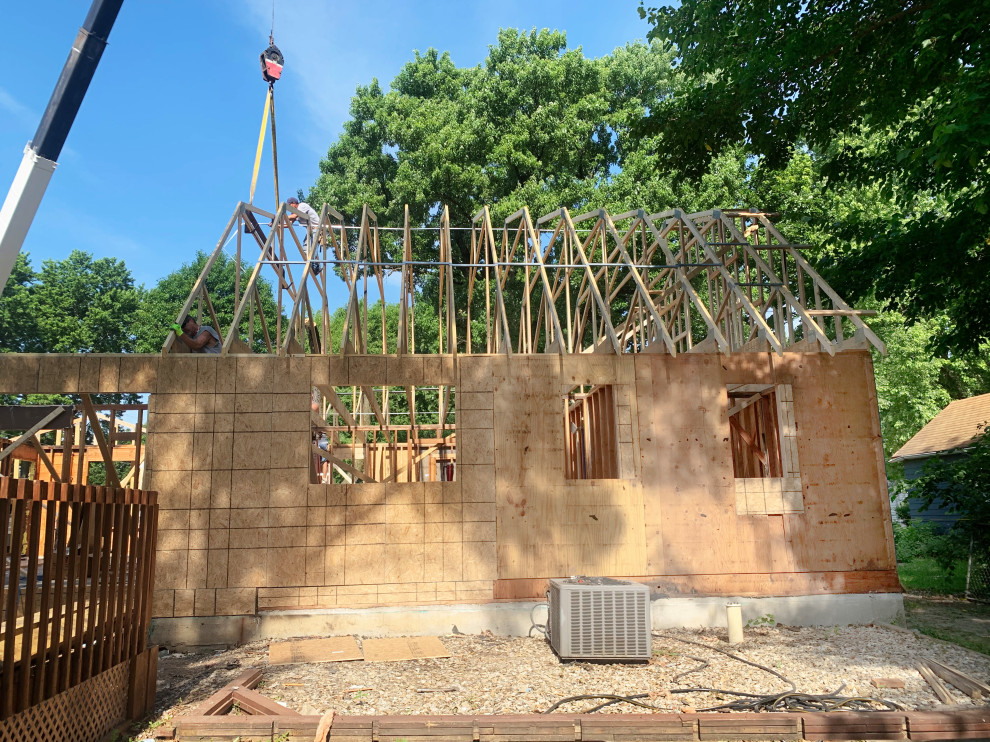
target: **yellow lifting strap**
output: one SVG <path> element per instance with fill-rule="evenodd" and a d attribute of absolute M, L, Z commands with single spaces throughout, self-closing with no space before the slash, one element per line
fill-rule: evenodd
<path fill-rule="evenodd" d="M 256 188 L 267 125 L 272 102 L 273 95 L 272 86 L 270 85 L 267 93 L 262 122 L 258 142 L 251 183 L 249 203 L 253 204 L 253 200 Z"/>

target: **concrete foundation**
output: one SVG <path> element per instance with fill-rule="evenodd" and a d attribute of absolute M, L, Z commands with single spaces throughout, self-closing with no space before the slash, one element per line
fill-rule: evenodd
<path fill-rule="evenodd" d="M 152 621 L 150 641 L 173 650 L 233 646 L 258 640 L 353 634 L 365 637 L 436 635 L 455 633 L 476 634 L 486 630 L 505 636 L 527 636 L 536 623 L 546 623 L 546 605 L 541 602 L 499 602 L 483 604 L 437 605 L 411 607 L 395 606 L 361 609 L 334 609 L 303 611 L 271 611 L 252 616 L 161 618 Z M 653 629 L 725 627 L 725 603 L 741 602 L 744 622 L 763 618 L 785 624 L 799 626 L 891 623 L 904 617 L 902 594 L 884 593 L 748 598 L 705 597 L 654 599 L 650 609 Z"/>

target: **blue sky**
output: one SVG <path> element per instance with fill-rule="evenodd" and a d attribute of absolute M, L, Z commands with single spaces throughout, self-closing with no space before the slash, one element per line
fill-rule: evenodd
<path fill-rule="evenodd" d="M 65 146 L 57 169 L 24 246 L 36 269 L 44 259 L 65 257 L 74 248 L 123 259 L 139 282 L 149 287 L 200 250 L 211 251 L 238 201 L 247 200 L 266 87 L 260 76 L 258 55 L 267 46 L 272 0 L 125 0 L 102 61 Z M 636 0 L 596 0 L 406 1 L 275 0 L 275 39 L 286 58 L 286 70 L 276 88 L 281 197 L 310 188 L 318 173 L 318 161 L 341 130 L 354 89 L 376 77 L 386 87 L 415 50 L 449 50 L 457 66 L 472 66 L 482 62 L 500 27 L 562 29 L 571 47 L 581 46 L 588 57 L 597 57 L 645 35 L 649 27 L 638 18 Z M 38 0 L 4 3 L 4 55 L 13 73 L 0 78 L 0 193 L 5 194 L 36 127 L 89 4 L 88 0 Z M 273 204 L 270 150 L 265 151 L 256 204 Z"/>

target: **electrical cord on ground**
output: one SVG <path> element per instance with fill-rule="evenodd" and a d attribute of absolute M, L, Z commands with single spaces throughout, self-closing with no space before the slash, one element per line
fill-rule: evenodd
<path fill-rule="evenodd" d="M 772 669 L 760 664 L 745 659 L 726 650 L 716 647 L 689 640 L 676 637 L 666 637 L 677 641 L 712 650 L 718 652 L 738 661 L 769 673 L 782 680 L 790 686 L 790 691 L 795 692 L 796 688 L 794 682 Z"/>
<path fill-rule="evenodd" d="M 534 629 L 540 632 L 549 640 L 549 632 L 548 623 L 544 624 L 536 623 L 534 616 L 536 610 L 542 607 L 546 608 L 549 616 L 549 593 L 547 593 L 547 603 L 539 604 L 534 605 L 530 612 L 531 626 L 527 635 L 531 637 Z"/>
<path fill-rule="evenodd" d="M 817 695 L 797 692 L 795 682 L 768 667 L 745 659 L 727 650 L 676 637 L 666 637 L 721 653 L 735 660 L 771 674 L 788 684 L 791 688 L 783 693 L 769 694 L 759 694 L 715 688 L 688 688 L 668 689 L 668 694 L 709 693 L 736 696 L 737 700 L 728 703 L 696 710 L 700 712 L 725 711 L 773 712 L 831 712 L 841 710 L 860 712 L 878 711 L 877 706 L 882 706 L 884 710 L 904 710 L 903 706 L 889 700 L 864 697 L 843 697 L 838 695 L 845 687 L 845 683 L 831 693 Z M 588 708 L 579 713 L 593 713 L 609 706 L 624 703 L 655 711 L 670 711 L 638 699 L 651 697 L 646 693 L 628 695 L 610 694 L 587 694 L 572 696 L 560 700 L 541 713 L 548 714 L 565 704 L 580 700 L 604 699 L 604 702 Z M 674 682 L 687 675 L 702 670 L 710 664 L 707 660 L 687 655 L 682 655 L 703 664 L 674 676 Z"/>
<path fill-rule="evenodd" d="M 715 711 L 779 712 L 783 711 L 800 712 L 830 712 L 842 709 L 861 712 L 877 711 L 874 704 L 883 705 L 885 710 L 904 710 L 903 706 L 889 700 L 864 697 L 843 697 L 833 694 L 818 695 L 791 692 L 777 695 L 769 695 L 749 700 L 741 700 L 697 710 L 702 712 Z"/>
<path fill-rule="evenodd" d="M 698 672 L 706 668 L 710 665 L 709 661 L 702 658 L 684 654 L 685 655 L 679 655 L 701 663 L 699 666 L 692 668 L 677 675 L 673 678 L 671 682 L 676 683 L 684 676 Z"/>
<path fill-rule="evenodd" d="M 627 703 L 649 709 L 659 711 L 664 711 L 665 709 L 637 700 L 643 698 L 648 698 L 650 694 L 644 693 L 626 696 L 611 694 L 585 694 L 568 697 L 558 701 L 541 713 L 548 714 L 565 704 L 580 700 L 609 699 L 607 703 L 594 707 L 595 710 L 616 703 Z M 592 711 L 585 711 L 581 713 L 589 713 Z"/>

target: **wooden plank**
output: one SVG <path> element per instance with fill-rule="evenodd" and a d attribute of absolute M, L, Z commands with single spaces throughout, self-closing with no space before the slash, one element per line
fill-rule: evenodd
<path fill-rule="evenodd" d="M 400 661 L 429 658 L 451 657 L 449 652 L 438 637 L 396 637 L 381 639 L 367 639 L 362 642 L 365 661 L 369 662 L 382 661 Z"/>
<path fill-rule="evenodd" d="M 63 639 L 59 642 L 65 649 L 57 679 L 56 692 L 66 691 L 70 686 L 73 657 L 75 657 L 73 623 L 75 616 L 75 605 L 73 596 L 76 584 L 76 570 L 81 561 L 82 506 L 79 502 L 68 503 L 68 519 L 71 525 L 67 527 L 66 539 L 67 567 L 65 600 L 66 604 Z"/>
<path fill-rule="evenodd" d="M 0 462 L 11 454 L 22 444 L 29 440 L 39 431 L 44 429 L 53 421 L 59 418 L 63 415 L 63 407 L 55 407 L 39 421 L 35 423 L 9 445 L 0 452 Z"/>
<path fill-rule="evenodd" d="M 27 503 L 22 499 L 16 499 L 14 503 L 13 523 L 11 525 L 10 548 L 10 568 L 9 572 L 10 582 L 7 587 L 7 602 L 4 612 L 4 625 L 5 631 L 3 657 L 14 657 L 14 644 L 17 632 L 13 631 L 20 588 L 21 558 L 21 541 L 24 535 L 24 512 Z M 14 714 L 14 670 L 15 662 L 3 662 L 3 683 L 0 687 L 0 717 L 6 718 Z M 19 488 L 24 487 L 24 480 L 18 480 L 14 485 Z"/>
<path fill-rule="evenodd" d="M 985 697 L 990 698 L 990 687 L 974 678 L 931 658 L 922 660 L 938 677 L 954 686 L 975 700 Z"/>
<path fill-rule="evenodd" d="M 139 625 L 135 618 L 139 615 L 136 609 L 138 592 L 142 586 L 140 576 L 138 559 L 139 553 L 138 542 L 138 521 L 140 517 L 141 505 L 129 505 L 127 511 L 127 531 L 125 543 L 127 547 L 127 560 L 124 570 L 124 579 L 126 592 L 123 605 L 120 611 L 123 623 L 118 634 L 118 644 L 116 650 L 118 656 L 124 658 L 131 656 L 143 647 L 133 641 L 133 633 L 139 630 Z"/>
<path fill-rule="evenodd" d="M 89 394 L 82 394 L 81 396 L 85 412 L 90 421 L 94 436 L 102 456 L 106 469 L 106 482 L 109 487 L 120 488 L 120 482 L 113 461 L 113 457 L 99 421 Z"/>
<path fill-rule="evenodd" d="M 49 642 L 49 629 L 53 616 L 51 615 L 53 586 L 52 579 L 53 561 L 60 565 L 64 559 L 64 551 L 60 552 L 53 547 L 56 540 L 55 525 L 58 505 L 56 501 L 50 500 L 44 504 L 45 520 L 43 531 L 44 554 L 43 561 L 41 599 L 35 670 L 34 674 L 33 703 L 38 703 L 46 697 L 46 677 Z M 62 607 L 55 603 L 54 608 L 55 617 L 60 616 Z M 25 614 L 25 623 L 29 621 L 27 614 Z M 53 637 L 58 638 L 53 629 Z M 60 592 L 61 585 L 57 586 Z"/>
<path fill-rule="evenodd" d="M 128 533 L 130 529 L 130 506 L 119 503 L 114 505 L 117 516 L 112 537 L 113 558 L 111 564 L 110 588 L 113 594 L 110 601 L 110 614 L 106 631 L 107 644 L 104 656 L 107 669 L 128 658 L 121 654 L 122 640 L 124 629 L 124 617 L 126 601 L 127 579 L 127 562 L 123 560 L 127 557 Z"/>
<path fill-rule="evenodd" d="M 271 643 L 269 647 L 269 663 L 273 665 L 319 662 L 330 662 L 359 660 L 363 658 L 361 650 L 352 636 L 343 636 L 318 639 Z"/>
<path fill-rule="evenodd" d="M 29 440 L 29 441 L 38 453 L 39 458 L 45 466 L 54 482 L 60 483 L 61 479 L 52 462 L 39 441 L 36 435 L 32 435 Z"/>
<path fill-rule="evenodd" d="M 254 689 L 261 681 L 263 674 L 259 668 L 250 668 L 243 671 L 229 683 L 212 695 L 189 713 L 189 717 L 210 717 L 228 710 L 233 705 L 232 692 L 236 689 Z"/>
<path fill-rule="evenodd" d="M 240 708 L 250 714 L 268 716 L 301 716 L 295 710 L 285 707 L 253 690 L 239 688 L 231 690 L 232 699 Z"/>
<path fill-rule="evenodd" d="M 918 661 L 915 666 L 924 679 L 932 689 L 935 694 L 943 704 L 954 705 L 956 702 L 947 689 L 944 684 L 924 662 Z"/>
<path fill-rule="evenodd" d="M 339 458 L 320 448 L 315 443 L 312 447 L 313 453 L 322 458 L 328 461 L 338 468 L 349 474 L 353 477 L 361 480 L 366 483 L 376 483 L 376 479 L 370 474 L 361 471 Z"/>
<path fill-rule="evenodd" d="M 0 430 L 17 431 L 17 430 L 26 431 L 32 429 L 40 420 L 45 427 L 38 428 L 34 431 L 71 427 L 74 413 L 72 405 L 0 405 Z M 53 412 L 59 413 L 52 417 Z"/>
<path fill-rule="evenodd" d="M 75 635 L 71 652 L 72 662 L 72 674 L 67 687 L 78 685 L 83 679 L 83 669 L 85 656 L 87 605 L 86 597 L 88 582 L 96 583 L 95 575 L 93 571 L 95 566 L 93 542 L 92 538 L 97 528 L 99 520 L 97 507 L 93 504 L 87 505 L 80 503 L 81 517 L 79 521 L 79 528 L 82 538 L 82 543 L 78 553 L 79 570 L 76 601 L 77 611 Z M 83 490 L 86 494 L 87 499 L 92 500 L 92 487 L 86 486 Z M 95 607 L 95 601 L 91 595 L 90 603 Z"/>

